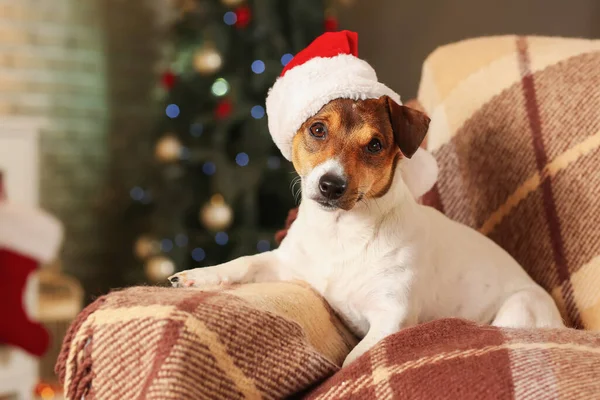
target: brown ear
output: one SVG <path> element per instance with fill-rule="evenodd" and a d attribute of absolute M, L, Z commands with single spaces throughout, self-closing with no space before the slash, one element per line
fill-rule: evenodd
<path fill-rule="evenodd" d="M 383 96 L 386 103 L 396 143 L 405 157 L 410 158 L 417 150 L 424 139 L 429 127 L 430 118 L 421 112 L 411 108 L 398 104 L 393 100 L 387 96 Z"/>

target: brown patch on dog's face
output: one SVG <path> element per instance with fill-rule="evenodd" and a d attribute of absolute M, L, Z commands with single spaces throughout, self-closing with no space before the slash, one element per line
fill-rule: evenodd
<path fill-rule="evenodd" d="M 334 100 L 327 104 L 314 116 L 307 120 L 297 132 L 293 140 L 292 160 L 296 170 L 303 179 L 305 194 L 328 209 L 340 208 L 346 210 L 352 209 L 359 200 L 382 197 L 391 186 L 398 161 L 404 156 L 411 157 L 427 132 L 428 118 L 416 111 L 397 104 L 388 97 L 384 96 L 378 99 L 359 100 L 341 99 Z"/>

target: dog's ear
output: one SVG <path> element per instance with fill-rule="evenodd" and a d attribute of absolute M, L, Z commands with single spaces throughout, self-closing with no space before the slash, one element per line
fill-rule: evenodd
<path fill-rule="evenodd" d="M 396 143 L 405 157 L 410 158 L 417 150 L 424 139 L 429 127 L 430 118 L 421 112 L 411 108 L 398 104 L 388 96 L 382 96 L 387 108 Z"/>

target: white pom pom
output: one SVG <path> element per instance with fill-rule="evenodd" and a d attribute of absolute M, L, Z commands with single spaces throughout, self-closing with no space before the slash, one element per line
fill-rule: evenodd
<path fill-rule="evenodd" d="M 438 174 L 438 166 L 436 161 L 432 154 L 420 147 L 410 159 L 402 159 L 401 166 L 402 179 L 415 198 L 418 199 L 426 193 L 433 187 L 437 180 Z"/>

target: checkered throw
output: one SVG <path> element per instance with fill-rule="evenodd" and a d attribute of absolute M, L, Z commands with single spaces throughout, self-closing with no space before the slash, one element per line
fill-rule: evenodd
<path fill-rule="evenodd" d="M 600 334 L 575 330 L 507 330 L 451 319 L 441 320 L 404 330 L 387 338 L 350 366 L 340 371 L 338 367 L 356 342 L 320 297 L 304 285 L 289 283 L 247 285 L 227 290 L 210 290 L 137 287 L 115 292 L 99 299 L 81 313 L 68 332 L 57 365 L 57 371 L 64 385 L 67 399 L 79 400 L 118 399 L 276 399 L 290 397 L 316 399 L 389 399 L 398 397 L 412 399 L 591 399 L 600 395 Z"/>
<path fill-rule="evenodd" d="M 552 294 L 568 323 L 574 327 L 598 330 L 600 326 L 600 96 L 600 40 L 505 36 L 469 40 L 439 48 L 425 61 L 418 99 L 425 110 L 432 117 L 427 146 L 435 155 L 440 167 L 439 181 L 427 200 L 453 219 L 477 229 L 491 238 L 515 257 L 533 278 Z"/>
<path fill-rule="evenodd" d="M 209 290 L 137 287 L 111 293 L 95 301 L 80 314 L 67 333 L 56 368 L 68 399 L 150 399 L 236 399 L 283 398 L 306 390 L 336 372 L 345 357 L 357 342 L 333 314 L 325 301 L 305 285 L 292 283 L 246 285 L 234 288 Z"/>
<path fill-rule="evenodd" d="M 369 352 L 311 392 L 306 398 L 313 400 L 366 399 L 457 400 L 480 400 L 484 399 L 507 400 L 533 399 L 538 400 L 579 400 L 600 398 L 600 335 L 594 333 L 574 330 L 515 330 L 476 325 L 469 322 L 453 319 L 444 319 L 406 329 L 385 339 Z"/>

